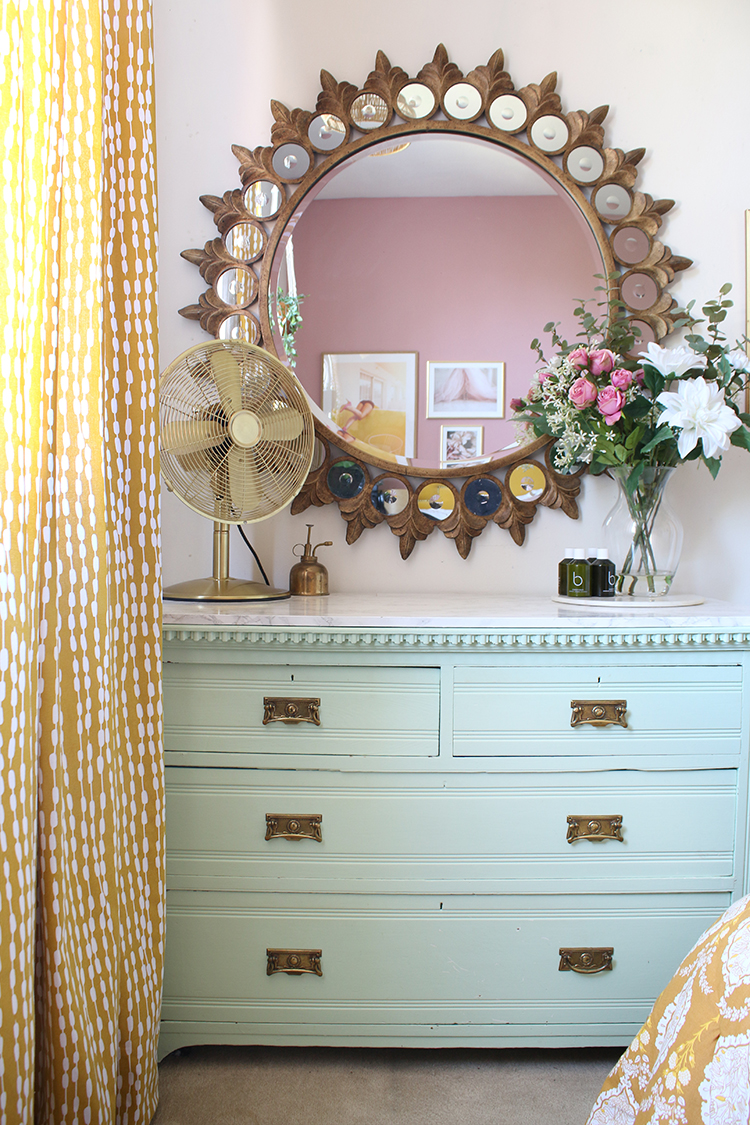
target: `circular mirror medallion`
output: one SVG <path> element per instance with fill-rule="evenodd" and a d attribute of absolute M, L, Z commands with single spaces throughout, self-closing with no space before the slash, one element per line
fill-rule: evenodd
<path fill-rule="evenodd" d="M 253 222 L 239 222 L 228 229 L 224 236 L 224 245 L 228 253 L 238 261 L 249 263 L 254 261 L 263 254 L 266 242 L 265 232 Z"/>
<path fill-rule="evenodd" d="M 631 265 L 637 265 L 647 257 L 651 249 L 651 240 L 646 232 L 636 227 L 621 227 L 614 235 L 612 239 L 613 250 L 618 260 L 624 264 Z"/>
<path fill-rule="evenodd" d="M 635 329 L 639 330 L 640 334 L 633 349 L 633 354 L 637 355 L 645 352 L 648 344 L 657 342 L 657 338 L 653 327 L 647 323 L 639 320 L 633 320 L 630 325 Z"/>
<path fill-rule="evenodd" d="M 646 310 L 653 307 L 658 298 L 659 290 L 653 278 L 646 273 L 630 273 L 624 278 L 621 285 L 621 298 L 631 309 L 640 310 Z"/>
<path fill-rule="evenodd" d="M 602 154 L 595 148 L 588 146 L 581 146 L 572 150 L 566 158 L 565 165 L 568 172 L 577 183 L 588 184 L 594 183 L 601 177 L 604 171 L 604 160 Z"/>
<path fill-rule="evenodd" d="M 252 183 L 246 188 L 243 198 L 244 204 L 249 213 L 256 219 L 271 219 L 277 215 L 284 201 L 284 196 L 278 185 L 269 180 L 259 180 Z"/>
<path fill-rule="evenodd" d="M 311 157 L 305 148 L 295 143 L 288 143 L 280 146 L 274 153 L 272 159 L 272 168 L 281 179 L 289 181 L 297 181 L 305 176 L 311 165 Z"/>
<path fill-rule="evenodd" d="M 257 320 L 252 315 L 245 313 L 229 315 L 221 321 L 217 335 L 220 340 L 236 340 L 252 344 L 259 344 L 261 336 L 260 327 Z"/>
<path fill-rule="evenodd" d="M 596 210 L 605 220 L 610 221 L 626 217 L 630 212 L 632 203 L 630 193 L 620 185 L 614 184 L 606 184 L 598 188 L 593 199 Z"/>
<path fill-rule="evenodd" d="M 506 483 L 512 494 L 516 499 L 525 502 L 531 502 L 540 498 L 546 489 L 546 477 L 541 467 L 536 462 L 528 462 L 515 467 L 509 475 Z"/>
<path fill-rule="evenodd" d="M 453 513 L 456 503 L 456 496 L 452 488 L 446 484 L 433 481 L 423 485 L 418 494 L 418 508 L 420 513 L 434 520 L 441 521 L 447 518 Z"/>
<path fill-rule="evenodd" d="M 240 267 L 231 267 L 220 274 L 214 284 L 218 297 L 227 305 L 237 307 L 244 307 L 254 302 L 258 293 L 258 281 L 255 275 L 251 270 Z"/>
<path fill-rule="evenodd" d="M 453 85 L 446 92 L 443 98 L 443 107 L 446 114 L 456 120 L 469 121 L 475 119 L 482 112 L 483 104 L 482 96 L 477 88 L 467 82 L 461 82 Z"/>
<path fill-rule="evenodd" d="M 532 143 L 543 152 L 549 154 L 555 154 L 563 151 L 568 142 L 569 136 L 569 130 L 567 124 L 562 118 L 555 115 L 551 114 L 539 116 L 532 124 L 529 133 Z"/>
<path fill-rule="evenodd" d="M 384 126 L 390 118 L 390 109 L 385 100 L 377 94 L 366 92 L 357 96 L 354 100 L 349 111 L 352 121 L 357 128 L 363 131 L 370 131 Z"/>
<path fill-rule="evenodd" d="M 518 96 L 511 94 L 503 94 L 493 100 L 488 111 L 488 116 L 492 124 L 500 130 L 511 133 L 519 131 L 525 127 L 528 117 L 528 110 L 525 102 Z"/>
<path fill-rule="evenodd" d="M 406 482 L 397 478 L 383 477 L 374 483 L 371 494 L 371 501 L 375 509 L 386 516 L 394 516 L 400 513 L 408 506 L 410 498 L 410 490 Z"/>
<path fill-rule="evenodd" d="M 502 488 L 494 478 L 488 477 L 472 479 L 465 486 L 463 492 L 463 501 L 467 509 L 474 515 L 489 517 L 495 514 L 501 506 L 502 500 Z"/>
<path fill-rule="evenodd" d="M 322 114 L 313 118 L 308 128 L 308 138 L 314 149 L 320 152 L 329 152 L 338 148 L 346 140 L 347 130 L 345 122 L 337 116 L 332 114 Z"/>
<path fill-rule="evenodd" d="M 406 120 L 416 120 L 428 117 L 434 112 L 436 105 L 436 99 L 429 87 L 421 83 L 408 83 L 399 92 L 396 103 L 397 113 Z"/>
<path fill-rule="evenodd" d="M 366 485 L 366 475 L 364 469 L 354 461 L 348 460 L 341 460 L 334 463 L 329 470 L 327 476 L 328 487 L 334 496 L 339 499 L 350 499 L 358 495 Z"/>

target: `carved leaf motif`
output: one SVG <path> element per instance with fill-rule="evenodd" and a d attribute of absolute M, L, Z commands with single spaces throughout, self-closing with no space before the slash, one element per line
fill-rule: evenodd
<path fill-rule="evenodd" d="M 380 95 L 388 104 L 392 105 L 398 91 L 408 80 L 408 75 L 401 67 L 393 67 L 387 57 L 381 50 L 377 52 L 375 69 L 371 71 L 364 84 L 363 89 Z"/>
<path fill-rule="evenodd" d="M 280 102 L 272 100 L 270 104 L 274 119 L 274 123 L 271 130 L 271 138 L 275 147 L 284 143 L 297 143 L 308 146 L 307 129 L 312 116 L 309 111 L 295 109 L 291 111 Z"/>
<path fill-rule="evenodd" d="M 363 531 L 376 526 L 384 520 L 384 515 L 376 510 L 370 501 L 370 488 L 366 486 L 358 496 L 350 499 L 337 501 L 341 514 L 347 523 L 346 541 L 351 544 L 359 538 Z"/>
<path fill-rule="evenodd" d="M 473 539 L 480 535 L 487 523 L 487 519 L 479 517 L 472 513 L 461 504 L 457 504 L 451 526 L 441 525 L 447 538 L 453 539 L 459 554 L 462 558 L 467 558 L 470 552 Z"/>
<path fill-rule="evenodd" d="M 626 153 L 619 149 L 608 149 L 603 150 L 605 165 L 602 179 L 608 182 L 616 183 L 627 188 L 632 188 L 636 181 L 638 173 L 635 166 L 642 157 L 645 151 L 641 149 Z"/>
<path fill-rule="evenodd" d="M 504 58 L 502 49 L 498 49 L 493 54 L 486 65 L 475 68 L 466 76 L 468 81 L 474 85 L 481 91 L 485 105 L 501 93 L 505 93 L 514 90 L 514 85 L 509 74 L 503 70 Z"/>
<path fill-rule="evenodd" d="M 597 148 L 602 148 L 604 137 L 604 130 L 601 123 L 608 111 L 609 106 L 602 106 L 589 114 L 582 110 L 569 112 L 565 117 L 570 130 L 570 145 L 587 145 Z"/>
<path fill-rule="evenodd" d="M 199 266 L 201 276 L 212 286 L 218 274 L 229 265 L 238 265 L 237 261 L 226 250 L 221 239 L 217 238 L 206 243 L 203 250 L 195 249 L 181 251 L 181 256 L 192 263 Z"/>
<path fill-rule="evenodd" d="M 257 179 L 269 176 L 275 179 L 275 174 L 272 163 L 273 146 L 264 147 L 260 146 L 251 151 L 239 145 L 232 145 L 232 151 L 240 163 L 239 174 L 243 185 L 252 182 Z"/>
<path fill-rule="evenodd" d="M 529 118 L 545 113 L 559 113 L 561 109 L 561 101 L 558 95 L 554 92 L 557 80 L 557 72 L 552 72 L 539 84 L 529 84 L 518 92 L 525 102 L 529 110 Z"/>
<path fill-rule="evenodd" d="M 244 204 L 244 193 L 242 189 L 234 189 L 226 192 L 222 198 L 209 195 L 200 195 L 200 202 L 214 214 L 214 222 L 222 234 L 237 221 L 252 219 Z"/>
<path fill-rule="evenodd" d="M 450 62 L 446 49 L 442 43 L 437 47 L 431 62 L 426 64 L 417 75 L 417 80 L 422 82 L 429 86 L 436 94 L 440 98 L 448 87 L 463 78 L 463 74 L 456 64 Z"/>
<path fill-rule="evenodd" d="M 512 538 L 519 546 L 523 544 L 525 537 L 525 526 L 533 520 L 536 510 L 536 504 L 532 503 L 526 505 L 521 509 L 512 503 L 508 503 L 507 509 L 504 505 L 492 519 L 498 526 L 508 530 Z"/>
<path fill-rule="evenodd" d="M 320 76 L 322 89 L 317 99 L 316 106 L 317 113 L 331 113 L 344 119 L 357 91 L 357 87 L 348 82 L 338 82 L 327 70 L 321 70 Z"/>

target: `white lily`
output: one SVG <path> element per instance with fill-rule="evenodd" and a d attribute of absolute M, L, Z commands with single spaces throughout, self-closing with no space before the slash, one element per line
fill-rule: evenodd
<path fill-rule="evenodd" d="M 741 426 L 741 422 L 733 410 L 725 404 L 724 389 L 713 382 L 709 383 L 701 376 L 677 383 L 677 392 L 669 391 L 662 392 L 655 401 L 665 408 L 658 422 L 681 430 L 678 439 L 678 451 L 681 458 L 685 458 L 695 447 L 700 439 L 703 444 L 703 453 L 708 458 L 715 458 L 730 447 L 729 435 Z"/>
<path fill-rule="evenodd" d="M 646 363 L 653 367 L 666 378 L 678 378 L 691 370 L 706 368 L 707 361 L 705 357 L 696 353 L 685 344 L 672 348 L 663 348 L 653 342 L 649 342 L 645 353 L 642 353 L 642 362 Z"/>

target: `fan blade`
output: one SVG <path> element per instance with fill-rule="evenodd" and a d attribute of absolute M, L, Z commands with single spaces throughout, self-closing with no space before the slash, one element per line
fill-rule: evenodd
<path fill-rule="evenodd" d="M 228 416 L 241 409 L 242 403 L 242 373 L 239 365 L 233 354 L 222 345 L 210 351 L 210 364 L 223 409 Z"/>
<path fill-rule="evenodd" d="M 161 430 L 161 448 L 163 452 L 184 456 L 193 453 L 201 452 L 221 444 L 226 439 L 226 428 L 217 420 L 186 419 L 164 424 Z"/>
<path fill-rule="evenodd" d="M 272 403 L 259 413 L 262 430 L 262 441 L 292 441 L 301 434 L 304 427 L 304 419 L 299 411 L 285 403 L 277 403 Z"/>
<path fill-rule="evenodd" d="M 234 510 L 238 513 L 254 512 L 265 499 L 254 454 L 249 450 L 234 448 L 228 452 L 227 461 L 229 484 L 229 499 Z"/>

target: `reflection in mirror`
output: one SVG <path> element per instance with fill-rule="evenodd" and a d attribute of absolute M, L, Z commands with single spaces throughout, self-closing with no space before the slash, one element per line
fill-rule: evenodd
<path fill-rule="evenodd" d="M 256 319 L 249 314 L 242 313 L 229 316 L 223 319 L 219 328 L 218 338 L 224 340 L 237 340 L 258 345 L 261 336 L 260 327 Z"/>
<path fill-rule="evenodd" d="M 380 156 L 385 144 L 356 154 L 323 178 L 314 197 L 311 191 L 286 224 L 292 233 L 297 290 L 304 294 L 303 322 L 295 337 L 297 375 L 315 402 L 328 408 L 334 428 L 338 420 L 321 396 L 324 356 L 334 353 L 415 352 L 419 357 L 416 450 L 405 454 L 414 465 L 440 467 L 440 418 L 427 418 L 427 363 L 505 363 L 506 384 L 502 415 L 485 422 L 485 461 L 516 440 L 509 399 L 525 395 L 536 366 L 530 343 L 550 319 L 561 321 L 562 331 L 575 332 L 574 299 L 595 297 L 596 275 L 605 271 L 599 247 L 579 208 L 550 175 L 502 147 L 470 137 L 431 134 L 403 137 L 409 146 Z M 270 291 L 286 286 L 287 237 L 276 246 Z M 461 416 L 467 423 L 474 417 L 469 404 Z M 372 396 L 354 391 L 353 403 Z M 379 441 L 376 453 L 387 452 Z M 477 408 L 476 418 L 488 412 Z"/>
<path fill-rule="evenodd" d="M 446 519 L 452 514 L 456 504 L 456 495 L 452 487 L 446 483 L 433 481 L 425 483 L 419 490 L 417 501 L 419 512 L 431 519 L 441 521 Z"/>
<path fill-rule="evenodd" d="M 252 262 L 258 259 L 264 251 L 266 239 L 265 234 L 261 228 L 250 222 L 240 222 L 229 228 L 224 237 L 224 244 L 229 254 L 238 261 L 245 262 Z"/>
<path fill-rule="evenodd" d="M 234 267 L 223 271 L 218 277 L 215 283 L 216 292 L 222 301 L 227 305 L 241 308 L 250 304 L 254 301 L 257 295 L 258 283 L 256 276 L 252 271 L 238 267 Z"/>
<path fill-rule="evenodd" d="M 258 180 L 248 186 L 244 194 L 245 207 L 252 216 L 259 219 L 270 219 L 278 213 L 284 201 L 284 197 L 279 186 L 271 181 L 267 180 Z"/>
<path fill-rule="evenodd" d="M 386 516 L 394 516 L 400 514 L 408 505 L 410 498 L 410 490 L 407 482 L 391 477 L 385 476 L 376 480 L 373 486 L 371 495 L 372 503 L 376 510 Z"/>

